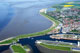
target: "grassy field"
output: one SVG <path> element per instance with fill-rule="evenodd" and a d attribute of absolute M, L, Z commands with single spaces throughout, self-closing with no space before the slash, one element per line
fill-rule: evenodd
<path fill-rule="evenodd" d="M 80 52 L 74 51 L 71 50 L 70 47 L 62 47 L 65 45 L 61 46 L 49 45 L 41 43 L 40 44 L 40 45 L 46 48 L 56 50 L 67 51 L 71 51 L 73 53 L 80 53 Z"/>
<path fill-rule="evenodd" d="M 64 46 L 71 47 L 75 47 L 75 46 L 67 44 L 59 44 L 59 46 L 63 46 L 66 47 Z"/>
<path fill-rule="evenodd" d="M 16 42 L 17 41 L 16 38 L 13 38 L 11 39 L 0 42 L 0 46 L 2 44 L 9 44 L 15 41 Z"/>
<path fill-rule="evenodd" d="M 24 45 L 23 48 L 27 50 L 28 53 L 30 50 L 29 46 L 28 45 Z"/>
<path fill-rule="evenodd" d="M 29 49 L 26 45 L 22 46 L 25 48 L 23 49 Z"/>
<path fill-rule="evenodd" d="M 12 45 L 11 47 L 14 53 L 27 53 L 24 49 L 23 47 L 22 49 L 22 46 L 18 44 L 19 45 Z"/>
<path fill-rule="evenodd" d="M 60 43 L 55 44 L 57 43 L 43 43 L 45 44 L 52 45 L 56 45 L 66 47 L 76 47 L 76 46 L 68 44 Z"/>
<path fill-rule="evenodd" d="M 53 49 L 54 50 L 58 50 L 67 51 L 71 51 L 70 47 L 65 47 L 52 45 L 49 45 L 41 43 L 40 45 L 46 48 Z"/>

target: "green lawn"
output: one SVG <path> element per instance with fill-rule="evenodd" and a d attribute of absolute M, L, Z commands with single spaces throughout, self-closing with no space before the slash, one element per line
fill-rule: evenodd
<path fill-rule="evenodd" d="M 23 49 L 29 49 L 27 45 L 22 46 L 25 48 Z"/>
<path fill-rule="evenodd" d="M 47 48 L 57 50 L 67 51 L 71 51 L 70 47 L 65 47 L 52 45 L 49 45 L 41 43 L 40 45 Z"/>
<path fill-rule="evenodd" d="M 2 41 L 4 42 L 0 42 L 0 44 L 8 44 L 18 40 L 14 39 L 16 38 L 11 38 L 13 39 Z"/>
<path fill-rule="evenodd" d="M 62 46 L 66 47 L 64 46 L 69 47 L 76 47 L 73 45 L 68 44 L 58 43 L 59 44 L 53 43 L 46 43 L 50 45 L 57 45 Z"/>
<path fill-rule="evenodd" d="M 21 45 L 12 45 L 11 47 L 14 53 L 26 53 L 26 52 L 22 47 Z"/>
<path fill-rule="evenodd" d="M 29 46 L 28 45 L 24 45 L 23 48 L 28 50 L 27 51 L 28 53 L 30 50 Z"/>
<path fill-rule="evenodd" d="M 58 44 L 61 46 L 66 46 L 71 47 L 75 47 L 75 46 L 67 44 Z"/>

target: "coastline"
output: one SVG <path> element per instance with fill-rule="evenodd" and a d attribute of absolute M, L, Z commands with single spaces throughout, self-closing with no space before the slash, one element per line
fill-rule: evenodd
<path fill-rule="evenodd" d="M 52 26 L 48 27 L 50 28 L 54 27 L 56 25 L 54 21 L 51 20 L 47 17 L 43 15 L 41 15 L 41 11 L 39 14 L 44 17 L 45 17 L 53 23 Z M 42 9 L 41 8 L 41 10 L 42 10 Z"/>
<path fill-rule="evenodd" d="M 36 37 L 36 36 L 44 36 L 45 34 L 48 34 L 48 32 L 50 32 L 51 30 L 54 30 L 59 25 L 60 22 L 56 20 L 54 21 L 54 20 L 52 20 L 49 18 L 50 16 L 48 17 L 49 16 L 40 12 L 39 13 L 40 15 L 52 22 L 52 25 L 48 28 L 39 32 L 31 33 L 31 34 L 23 34 L 23 35 L 20 35 L 15 37 L 10 37 L 10 38 L 8 38 L 1 41 L 0 41 L 0 43 L 2 42 L 4 42 L 9 40 L 12 40 L 13 41 L 8 44 L 5 43 L 5 44 L 0 44 L 1 47 L 2 45 L 8 45 L 14 42 L 18 42 L 18 40 L 20 40 L 20 39 L 24 39 L 24 38 Z M 58 23 L 57 25 L 55 21 L 57 21 Z M 10 48 L 12 50 L 12 48 Z M 45 15 L 46 15 L 46 16 Z M 54 19 L 54 18 L 53 18 Z M 16 40 L 17 40 L 17 41 Z M 31 48 L 30 48 L 31 49 Z M 47 49 L 47 48 L 46 48 Z M 49 50 L 49 49 L 48 49 Z M 51 49 L 50 49 L 51 50 Z M 13 52 L 14 52 L 14 51 Z"/>
<path fill-rule="evenodd" d="M 48 15 L 45 16 L 45 15 L 42 14 L 40 13 L 41 16 L 44 16 L 44 18 L 46 18 L 51 21 L 53 23 L 52 26 L 47 29 L 45 29 L 46 30 L 40 31 L 40 32 L 31 33 L 31 34 L 24 34 L 24 35 L 21 35 L 16 37 L 17 39 L 28 38 L 29 37 L 41 36 L 41 35 L 44 35 L 46 34 L 55 28 L 57 25 L 55 23 L 56 23 L 55 21 L 57 21 L 59 25 L 59 22 L 57 20 L 54 19 L 54 18 L 53 19 L 56 20 L 54 21 L 49 18 L 52 18 L 49 16 L 49 17 L 47 17 Z M 39 33 L 41 33 L 40 35 Z M 55 24 L 55 25 L 54 25 Z M 29 36 L 30 35 L 30 36 Z"/>
<path fill-rule="evenodd" d="M 49 20 L 53 23 L 51 27 L 48 28 L 49 28 L 40 32 L 32 33 L 28 35 L 21 35 L 21 36 L 24 36 L 24 37 L 18 37 L 18 36 L 17 37 L 10 37 L 10 38 L 0 41 L 0 43 L 4 43 L 4 44 L 0 44 L 1 47 L 2 45 L 8 45 L 14 42 L 17 42 L 19 39 L 28 38 L 28 37 L 36 37 L 36 36 L 40 36 L 45 34 L 51 31 L 51 29 L 53 30 L 52 28 L 54 28 L 56 26 L 53 24 L 56 23 L 52 20 L 45 16 L 40 13 L 41 16 L 44 16 L 44 18 L 46 18 Z M 4 43 L 4 42 L 12 40 L 10 43 Z M 29 35 L 33 35 L 33 36 L 29 36 Z M 41 33 L 40 35 L 39 33 Z M 25 36 L 27 36 L 27 37 L 25 37 Z M 42 33 L 41 32 L 42 32 Z M 33 34 L 34 34 L 34 35 Z M 36 35 L 35 35 L 36 34 Z M 16 41 L 17 40 L 17 41 Z"/>
<path fill-rule="evenodd" d="M 1 42 L 8 40 L 13 39 L 13 37 L 11 37 L 0 41 Z"/>
<path fill-rule="evenodd" d="M 54 27 L 55 29 L 56 23 L 55 25 L 55 21 L 51 20 L 50 18 L 46 16 L 41 14 L 41 12 L 38 13 L 42 16 L 45 16 L 43 17 L 49 20 L 53 23 L 52 26 L 47 29 L 42 31 L 29 34 L 21 35 L 15 37 L 11 37 L 7 39 L 0 41 L 0 43 L 8 40 L 16 38 L 15 39 L 17 40 L 30 37 L 40 36 L 46 34 L 52 30 L 53 30 Z M 13 41 L 15 41 L 14 39 Z M 2 45 L 1 43 L 0 45 Z M 40 33 L 40 34 L 39 35 L 39 33 Z M 11 43 L 12 43 L 12 42 L 11 41 Z"/>

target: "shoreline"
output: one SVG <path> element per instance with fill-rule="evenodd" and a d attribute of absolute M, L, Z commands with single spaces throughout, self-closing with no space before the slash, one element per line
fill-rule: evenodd
<path fill-rule="evenodd" d="M 52 25 L 48 28 L 51 28 L 55 26 L 56 25 L 54 21 L 50 20 L 50 19 L 43 15 L 41 15 L 41 12 L 39 12 L 39 14 L 44 17 L 45 17 L 52 22 Z M 42 9 L 41 8 L 41 10 L 42 10 Z"/>
<path fill-rule="evenodd" d="M 7 38 L 5 39 L 0 41 L 1 42 L 9 40 L 15 38 L 13 37 L 9 37 L 11 38 Z"/>
<path fill-rule="evenodd" d="M 40 10 L 39 13 L 41 16 L 44 16 L 44 18 L 45 18 L 51 21 L 53 23 L 48 29 L 45 29 L 46 30 L 40 31 L 40 32 L 31 33 L 31 34 L 23 34 L 23 35 L 20 35 L 15 37 L 10 37 L 11 38 L 5 39 L 0 41 L 0 43 L 12 39 L 16 38 L 16 40 L 23 39 L 23 38 L 28 38 L 28 37 L 36 37 L 36 36 L 40 36 L 45 34 L 51 31 L 51 28 L 54 28 L 56 26 L 55 21 L 51 20 L 49 17 L 46 16 L 41 14 Z M 39 35 L 37 35 L 42 32 L 42 34 Z M 29 35 L 33 35 L 33 36 L 29 36 Z M 26 37 L 23 37 L 23 36 L 26 36 Z M 34 36 L 33 34 L 35 34 Z M 1 43 L 0 45 L 2 45 Z M 45 32 L 47 32 L 45 33 Z M 53 29 L 52 29 L 53 30 Z M 22 36 L 22 37 L 21 36 Z"/>
<path fill-rule="evenodd" d="M 43 13 L 42 15 L 41 12 L 38 13 L 45 18 L 52 22 L 52 25 L 48 28 L 39 32 L 31 33 L 30 34 L 23 34 L 23 35 L 20 35 L 15 37 L 6 38 L 6 39 L 4 39 L 4 40 L 0 41 L 0 43 L 2 42 L 4 42 L 9 40 L 12 40 L 12 42 L 11 43 L 15 41 L 15 42 L 18 42 L 18 40 L 20 40 L 20 39 L 29 38 L 30 37 L 44 36 L 45 34 L 48 34 L 50 31 L 54 30 L 56 28 L 56 26 L 58 26 L 60 22 L 53 18 L 53 20 L 52 20 L 49 18 L 50 16 L 48 17 L 49 16 Z M 0 44 L 2 46 L 2 45 L 8 45 L 5 43 L 5 44 Z M 42 34 L 38 34 L 42 32 Z M 58 22 L 57 24 L 56 22 Z M 13 41 L 12 39 L 14 39 Z M 16 39 L 17 41 L 15 41 Z M 12 48 L 10 48 L 12 50 Z M 54 21 L 55 20 L 55 21 Z M 10 44 L 10 43 L 9 44 Z M 10 45 L 11 46 L 11 45 Z"/>

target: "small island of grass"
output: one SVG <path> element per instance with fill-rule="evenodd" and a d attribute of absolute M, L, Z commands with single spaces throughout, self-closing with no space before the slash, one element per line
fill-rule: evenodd
<path fill-rule="evenodd" d="M 12 45 L 11 48 L 14 53 L 27 53 L 21 45 L 17 44 L 18 45 Z"/>

